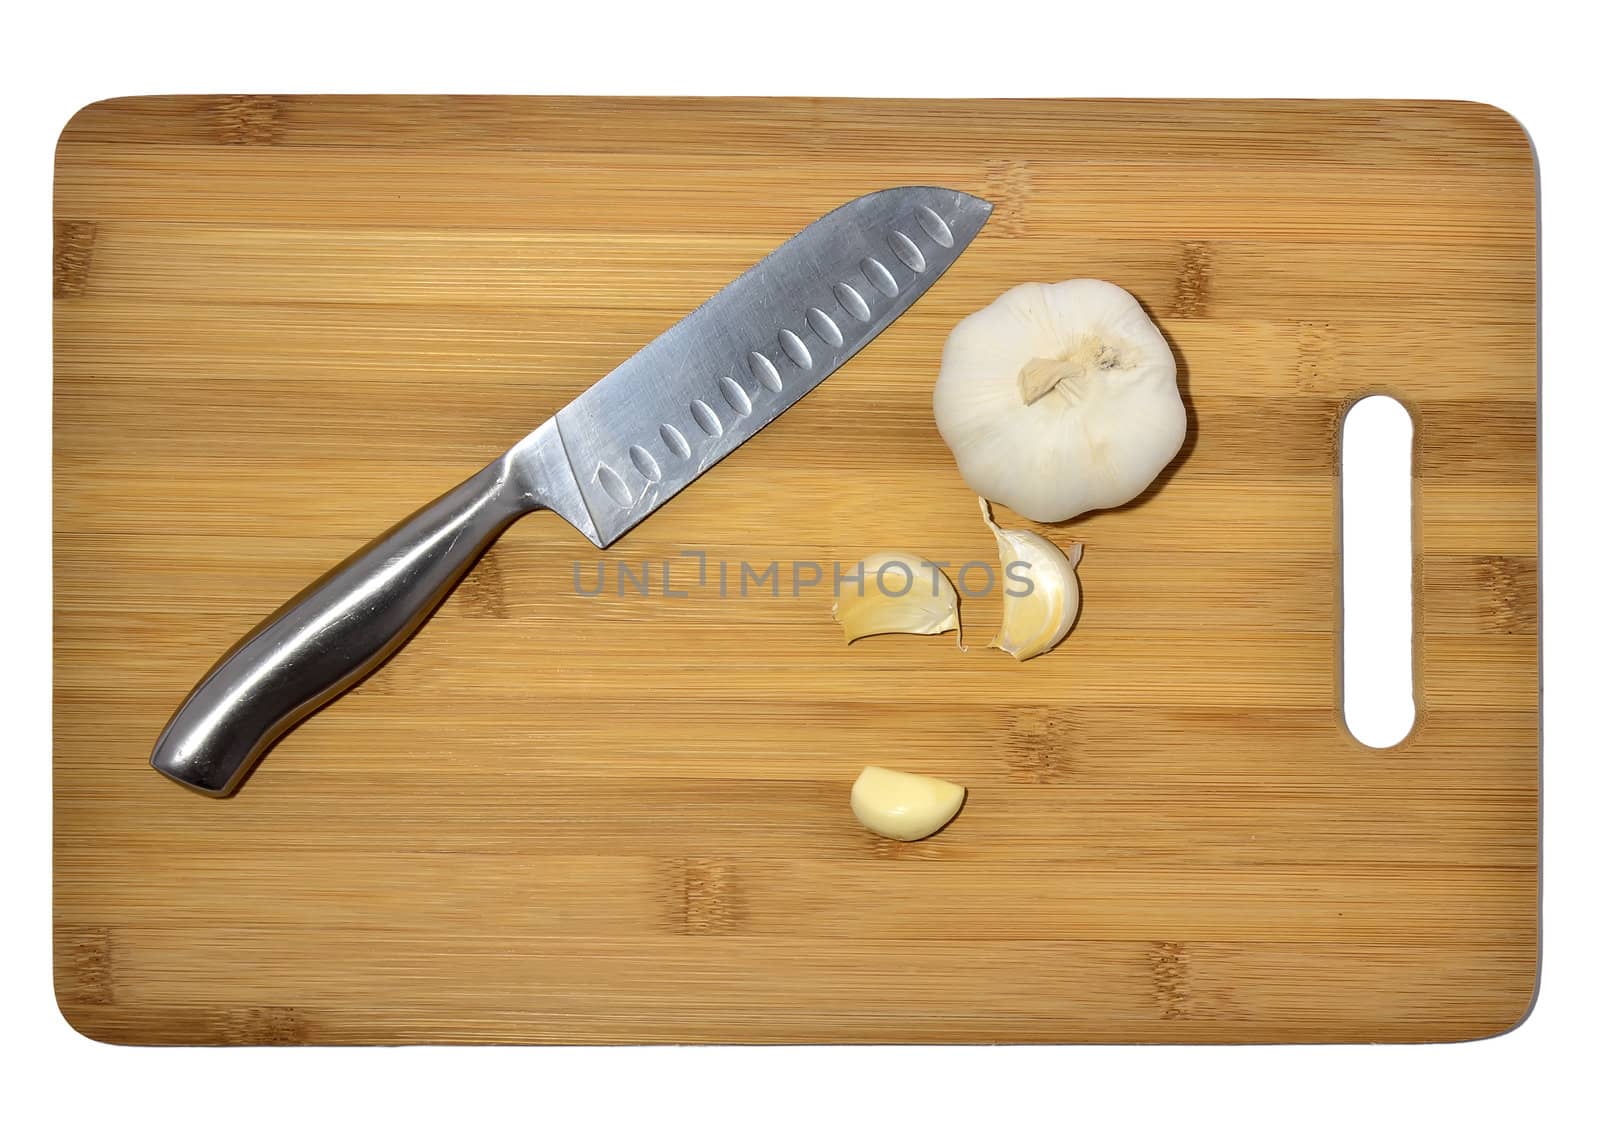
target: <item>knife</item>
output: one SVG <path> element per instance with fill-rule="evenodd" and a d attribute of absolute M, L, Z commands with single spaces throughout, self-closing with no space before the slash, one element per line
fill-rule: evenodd
<path fill-rule="evenodd" d="M 222 656 L 179 706 L 155 744 L 150 763 L 161 773 L 206 794 L 224 797 L 235 789 L 267 749 L 297 722 L 367 676 L 404 643 L 506 527 L 529 510 L 552 509 L 598 547 L 606 548 L 802 397 L 901 315 L 957 258 L 987 220 L 993 205 L 970 195 L 934 186 L 879 190 L 846 203 L 808 226 L 589 388 L 492 463 L 364 547 L 270 615 Z"/>

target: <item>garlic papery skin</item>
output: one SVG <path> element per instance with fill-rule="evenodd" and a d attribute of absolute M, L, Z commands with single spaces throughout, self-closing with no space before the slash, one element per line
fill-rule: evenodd
<path fill-rule="evenodd" d="M 947 338 L 933 400 L 936 424 L 965 481 L 974 491 L 1038 522 L 1061 522 L 1091 510 L 1119 506 L 1141 493 L 1174 458 L 1184 442 L 1188 419 L 1177 384 L 1177 363 L 1163 335 L 1132 295 L 1114 284 L 1095 279 L 1076 279 L 1054 284 L 1024 283 L 1005 292 L 994 303 L 960 321 Z"/>
<path fill-rule="evenodd" d="M 839 595 L 833 606 L 833 616 L 844 629 L 847 644 L 866 636 L 891 633 L 938 634 L 955 630 L 960 645 L 958 597 L 951 579 L 932 563 L 914 554 L 888 551 L 871 554 L 858 565 L 860 580 L 855 582 L 853 571 L 839 585 Z"/>
<path fill-rule="evenodd" d="M 934 777 L 869 766 L 862 771 L 851 789 L 851 808 L 858 821 L 871 832 L 899 841 L 914 841 L 931 835 L 950 822 L 962 806 L 967 792 L 963 786 Z"/>
<path fill-rule="evenodd" d="M 979 498 L 981 513 L 997 541 L 1006 592 L 1001 629 L 990 644 L 1022 662 L 1046 652 L 1061 642 L 1075 623 L 1080 608 L 1080 589 L 1076 568 L 1083 555 L 1082 543 L 1073 543 L 1065 553 L 1048 540 L 1029 530 L 998 528 L 986 499 Z M 1029 583 L 1026 593 L 1021 592 L 1023 581 Z M 1015 582 L 1019 590 L 1010 589 Z"/>

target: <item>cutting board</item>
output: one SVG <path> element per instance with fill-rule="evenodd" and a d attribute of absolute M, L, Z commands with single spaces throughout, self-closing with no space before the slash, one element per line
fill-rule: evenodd
<path fill-rule="evenodd" d="M 1535 174 L 1528 140 L 1507 115 L 1479 104 L 1284 102 L 920 102 L 252 97 L 118 99 L 83 108 L 61 135 L 55 198 L 55 937 L 57 995 L 68 1022 L 95 1039 L 132 1043 L 1433 1041 L 1482 1037 L 1514 1027 L 1530 1006 L 1537 971 L 1539 754 Z M 604 554 L 551 514 L 519 522 L 393 662 L 282 741 L 232 800 L 184 791 L 145 764 L 163 721 L 223 648 L 327 566 L 477 468 L 789 235 L 851 196 L 906 182 L 946 184 L 993 200 L 994 218 L 954 268 L 902 319 L 787 415 Z M 790 563 L 848 564 L 886 547 L 954 563 L 995 561 L 993 542 L 932 423 L 929 392 L 950 326 L 1018 281 L 1109 278 L 1137 294 L 1175 346 L 1193 425 L 1177 463 L 1134 505 L 1042 531 L 1084 545 L 1082 618 L 1063 647 L 1024 665 L 988 649 L 1001 599 L 968 594 L 964 653 L 950 635 L 841 641 L 827 586 L 792 591 Z M 1337 444 L 1342 411 L 1374 391 L 1403 399 L 1415 420 L 1416 728 L 1397 748 L 1366 749 L 1343 728 L 1339 699 Z M 936 773 L 970 787 L 966 809 L 943 833 L 912 845 L 870 837 L 850 817 L 851 780 L 868 763 Z M 616 563 L 654 570 L 655 593 L 615 593 Z M 736 571 L 777 561 L 781 582 L 739 595 Z"/>

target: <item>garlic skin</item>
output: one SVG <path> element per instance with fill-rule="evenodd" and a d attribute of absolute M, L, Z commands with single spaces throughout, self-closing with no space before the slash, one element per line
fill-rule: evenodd
<path fill-rule="evenodd" d="M 964 802 L 966 791 L 962 786 L 933 777 L 870 766 L 862 770 L 851 790 L 851 808 L 858 821 L 871 832 L 899 841 L 914 841 L 928 836 L 942 828 L 955 816 Z"/>
<path fill-rule="evenodd" d="M 1002 627 L 990 644 L 1022 662 L 1055 648 L 1071 629 L 1080 609 L 1080 589 L 1076 568 L 1083 555 L 1082 543 L 1073 543 L 1065 553 L 1048 540 L 1030 530 L 1006 530 L 995 525 L 988 501 L 979 497 L 980 510 L 999 547 L 1001 566 L 1008 590 L 1012 579 L 1009 575 L 1013 562 L 1027 563 L 1027 569 L 1019 572 L 1033 583 L 1029 594 L 1004 597 Z"/>
<path fill-rule="evenodd" d="M 933 398 L 935 421 L 966 483 L 976 492 L 1038 522 L 1061 522 L 1091 510 L 1119 506 L 1141 493 L 1172 460 L 1184 442 L 1188 418 L 1177 385 L 1176 361 L 1164 337 L 1133 296 L 1114 284 L 1094 279 L 1076 279 L 1054 284 L 1024 283 L 1005 292 L 994 303 L 958 322 L 947 339 Z"/>
<path fill-rule="evenodd" d="M 884 551 L 870 555 L 861 562 L 862 583 L 842 585 L 831 612 L 844 630 L 847 644 L 867 636 L 890 633 L 941 634 L 955 629 L 960 646 L 959 604 L 952 580 L 920 556 L 902 552 Z"/>

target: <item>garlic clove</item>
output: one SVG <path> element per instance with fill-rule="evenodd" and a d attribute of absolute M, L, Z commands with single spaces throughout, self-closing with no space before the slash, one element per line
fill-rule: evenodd
<path fill-rule="evenodd" d="M 1073 543 L 1065 553 L 1048 540 L 1030 530 L 1004 530 L 995 524 L 988 501 L 980 497 L 980 509 L 985 521 L 997 540 L 1003 577 L 1007 587 L 1001 629 L 990 644 L 1022 662 L 1055 648 L 1071 629 L 1079 611 L 1080 589 L 1076 568 L 1083 554 L 1082 543 Z M 1012 592 L 1010 585 L 1027 581 L 1026 592 Z"/>
<path fill-rule="evenodd" d="M 967 792 L 964 787 L 941 779 L 873 766 L 862 770 L 851 790 L 851 808 L 858 821 L 867 829 L 882 836 L 901 841 L 914 841 L 931 835 L 949 823 L 961 808 Z"/>
<path fill-rule="evenodd" d="M 1118 506 L 1142 492 L 1175 457 L 1184 440 L 1188 419 L 1177 385 L 1176 361 L 1163 335 L 1132 295 L 1114 284 L 1091 278 L 1052 284 L 1026 283 L 1006 291 L 994 303 L 958 322 L 947 339 L 933 398 L 935 419 L 964 479 L 974 491 L 1039 522 L 1059 522 L 1091 510 Z"/>
<path fill-rule="evenodd" d="M 950 579 L 931 563 L 915 555 L 901 552 L 878 552 L 860 562 L 861 582 L 842 585 L 831 612 L 844 630 L 847 644 L 867 636 L 891 633 L 938 634 L 955 630 L 960 645 L 959 606 L 955 589 Z"/>

